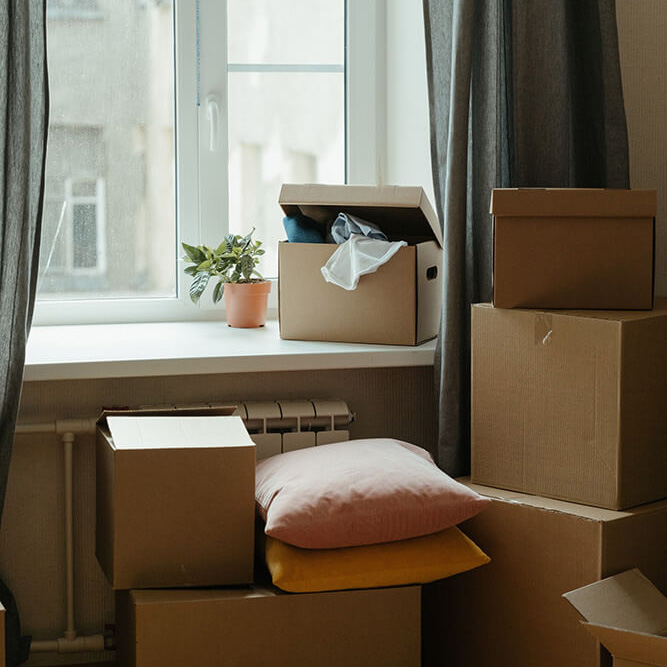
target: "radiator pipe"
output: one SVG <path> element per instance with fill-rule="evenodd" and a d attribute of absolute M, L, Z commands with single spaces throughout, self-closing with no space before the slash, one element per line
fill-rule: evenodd
<path fill-rule="evenodd" d="M 51 652 L 64 653 L 101 652 L 105 650 L 105 637 L 101 634 L 86 636 L 77 636 L 74 620 L 74 568 L 73 545 L 73 446 L 75 439 L 75 433 L 95 433 L 96 419 L 81 419 L 79 420 L 58 420 L 50 422 L 17 425 L 15 432 L 19 434 L 53 433 L 61 436 L 64 454 L 65 527 L 66 585 L 66 600 L 67 624 L 63 637 L 53 640 L 31 641 L 30 652 Z"/>
<path fill-rule="evenodd" d="M 78 636 L 72 639 L 68 639 L 63 637 L 56 640 L 32 641 L 30 649 L 31 652 L 56 652 L 61 654 L 70 653 L 93 652 L 101 652 L 106 650 L 105 643 L 105 639 L 102 634 L 87 636 Z"/>
<path fill-rule="evenodd" d="M 74 622 L 74 579 L 73 544 L 73 445 L 75 437 L 72 432 L 67 432 L 62 435 L 64 451 L 65 521 L 66 582 L 66 593 L 67 625 L 64 634 L 64 638 L 71 641 L 77 637 Z"/>

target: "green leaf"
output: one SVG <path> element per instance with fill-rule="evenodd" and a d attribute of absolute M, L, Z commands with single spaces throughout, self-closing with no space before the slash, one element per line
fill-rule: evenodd
<path fill-rule="evenodd" d="M 215 286 L 213 292 L 213 301 L 216 305 L 222 299 L 224 291 L 224 280 L 220 280 Z"/>
<path fill-rule="evenodd" d="M 201 296 L 207 287 L 210 277 L 207 273 L 198 273 L 194 278 L 190 287 L 189 292 L 191 300 L 196 304 L 199 302 Z"/>
<path fill-rule="evenodd" d="M 234 247 L 235 243 L 235 236 L 232 234 L 228 234 L 224 239 L 223 244 L 224 242 L 227 252 L 231 252 Z"/>
<path fill-rule="evenodd" d="M 189 260 L 194 263 L 199 263 L 205 259 L 204 253 L 197 247 L 184 243 L 181 244 Z"/>
<path fill-rule="evenodd" d="M 213 263 L 213 259 L 208 259 L 200 263 L 196 268 L 197 272 L 201 272 L 205 271 L 211 267 Z"/>
<path fill-rule="evenodd" d="M 255 230 L 254 226 L 253 229 L 244 237 L 240 240 L 240 244 L 242 245 L 244 249 L 247 247 L 251 240 L 253 234 Z"/>
<path fill-rule="evenodd" d="M 197 267 L 193 265 L 192 265 L 185 268 L 184 271 L 187 275 L 193 276 L 195 275 L 197 271 Z"/>
<path fill-rule="evenodd" d="M 239 261 L 239 268 L 245 279 L 249 279 L 255 264 L 255 263 L 252 257 L 248 255 L 243 255 Z"/>

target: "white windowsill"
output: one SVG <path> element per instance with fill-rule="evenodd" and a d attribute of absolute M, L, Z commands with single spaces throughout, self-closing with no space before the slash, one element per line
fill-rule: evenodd
<path fill-rule="evenodd" d="M 341 343 L 290 341 L 280 339 L 278 321 L 269 321 L 262 329 L 231 329 L 222 321 L 211 322 L 183 322 L 134 324 L 55 326 L 33 327 L 27 346 L 24 381 L 35 381 L 221 373 L 232 373 L 414 366 L 431 366 L 434 360 L 435 340 L 416 347 Z"/>

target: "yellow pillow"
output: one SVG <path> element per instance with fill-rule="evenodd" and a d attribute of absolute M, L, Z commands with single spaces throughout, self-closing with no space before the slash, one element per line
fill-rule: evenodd
<path fill-rule="evenodd" d="M 440 532 L 421 537 L 379 544 L 333 549 L 301 549 L 266 535 L 265 552 L 266 561 L 274 585 L 283 590 L 291 592 L 313 592 L 361 588 L 370 588 L 430 582 L 457 574 L 487 563 L 491 559 L 455 526 Z"/>

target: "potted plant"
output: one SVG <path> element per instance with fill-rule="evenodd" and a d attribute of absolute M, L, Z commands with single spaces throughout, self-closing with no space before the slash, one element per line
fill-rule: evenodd
<path fill-rule="evenodd" d="M 227 324 L 232 327 L 245 328 L 261 327 L 265 324 L 269 293 L 271 285 L 256 269 L 259 259 L 264 253 L 261 241 L 252 239 L 253 230 L 245 236 L 228 234 L 216 249 L 203 245 L 194 246 L 182 243 L 186 255 L 183 259 L 190 265 L 183 270 L 193 278 L 189 292 L 192 301 L 197 304 L 212 278 L 218 280 L 213 289 L 213 302 L 218 303 L 224 295 Z"/>

